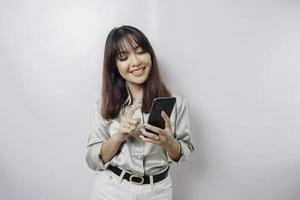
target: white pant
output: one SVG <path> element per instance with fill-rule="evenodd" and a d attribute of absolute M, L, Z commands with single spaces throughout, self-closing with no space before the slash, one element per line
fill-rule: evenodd
<path fill-rule="evenodd" d="M 90 200 L 172 200 L 172 191 L 173 193 L 172 185 L 172 181 L 170 175 L 169 175 L 163 180 L 159 182 L 151 184 L 145 184 L 139 185 L 129 182 L 125 179 L 121 180 L 121 178 L 109 170 L 104 170 L 106 171 L 100 170 L 102 171 L 97 172 L 97 176 L 95 180 L 91 195 Z"/>

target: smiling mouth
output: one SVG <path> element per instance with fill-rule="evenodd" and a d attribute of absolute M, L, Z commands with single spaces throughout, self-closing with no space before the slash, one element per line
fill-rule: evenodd
<path fill-rule="evenodd" d="M 141 68 L 130 71 L 130 73 L 136 76 L 139 76 L 143 74 L 145 70 L 145 67 L 141 67 Z"/>

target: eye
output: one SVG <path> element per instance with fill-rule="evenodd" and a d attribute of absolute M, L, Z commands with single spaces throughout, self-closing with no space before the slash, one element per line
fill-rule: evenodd
<path fill-rule="evenodd" d="M 124 56 L 122 57 L 117 58 L 121 61 L 125 61 L 129 58 L 126 56 L 125 58 Z"/>
<path fill-rule="evenodd" d="M 128 54 L 122 53 L 117 56 L 120 61 L 126 61 L 128 57 L 127 55 Z"/>
<path fill-rule="evenodd" d="M 136 53 L 139 54 L 144 54 L 146 52 L 141 48 L 140 47 L 136 49 Z"/>

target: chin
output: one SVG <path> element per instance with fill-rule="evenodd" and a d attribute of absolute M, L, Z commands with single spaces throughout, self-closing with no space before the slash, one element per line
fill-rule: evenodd
<path fill-rule="evenodd" d="M 145 82 L 147 79 L 147 77 L 141 77 L 137 79 L 135 79 L 137 78 L 129 80 L 129 82 L 133 83 L 134 84 L 140 85 L 144 83 L 145 83 Z"/>
<path fill-rule="evenodd" d="M 141 85 L 145 83 L 146 79 L 145 80 L 137 81 L 132 81 L 133 84 Z"/>

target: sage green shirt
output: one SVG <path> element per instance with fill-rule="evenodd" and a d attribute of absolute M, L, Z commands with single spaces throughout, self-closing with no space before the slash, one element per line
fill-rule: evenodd
<path fill-rule="evenodd" d="M 189 158 L 194 150 L 192 142 L 189 121 L 189 117 L 188 106 L 186 100 L 182 95 L 175 91 L 171 91 L 172 96 L 176 97 L 176 103 L 170 117 L 172 128 L 172 134 L 179 142 L 181 146 L 181 156 L 179 161 L 174 161 L 160 145 L 147 142 L 145 142 L 140 138 L 131 136 L 121 145 L 119 150 L 112 160 L 104 164 L 101 159 L 100 151 L 103 143 L 119 130 L 120 120 L 121 116 L 129 107 L 132 104 L 130 96 L 129 96 L 120 112 L 119 116 L 112 120 L 105 120 L 102 118 L 100 110 L 101 106 L 101 102 L 99 99 L 96 104 L 96 110 L 95 117 L 91 131 L 88 140 L 86 159 L 88 166 L 92 169 L 97 171 L 106 169 L 110 163 L 111 164 L 136 175 L 142 176 L 143 175 L 154 175 L 166 170 L 172 162 L 178 166 Z M 140 109 L 135 112 L 134 117 L 138 117 L 142 118 L 141 110 Z M 150 114 L 143 113 L 143 118 L 146 123 Z"/>

